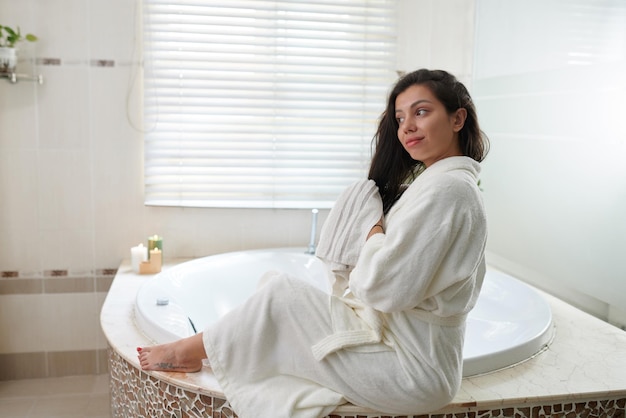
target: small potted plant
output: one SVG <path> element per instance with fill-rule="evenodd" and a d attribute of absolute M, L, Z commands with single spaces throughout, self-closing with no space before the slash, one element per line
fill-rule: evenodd
<path fill-rule="evenodd" d="M 19 27 L 13 28 L 4 25 L 0 25 L 0 73 L 10 73 L 14 71 L 17 61 L 17 53 L 16 44 L 22 41 L 34 42 L 38 39 L 35 35 L 31 34 L 22 35 Z"/>

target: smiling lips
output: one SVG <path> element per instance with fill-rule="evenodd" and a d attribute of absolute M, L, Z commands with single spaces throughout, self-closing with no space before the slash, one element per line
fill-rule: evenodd
<path fill-rule="evenodd" d="M 421 137 L 416 137 L 418 138 L 411 138 L 406 141 L 405 144 L 406 148 L 411 147 L 420 143 L 425 138 Z"/>

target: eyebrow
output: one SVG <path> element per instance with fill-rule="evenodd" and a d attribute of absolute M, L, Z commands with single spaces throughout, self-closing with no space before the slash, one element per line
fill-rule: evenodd
<path fill-rule="evenodd" d="M 430 101 L 425 99 L 421 99 L 412 103 L 409 107 L 411 109 L 412 109 L 422 103 L 433 103 Z M 395 112 L 396 114 L 402 112 L 402 110 L 396 110 Z"/>

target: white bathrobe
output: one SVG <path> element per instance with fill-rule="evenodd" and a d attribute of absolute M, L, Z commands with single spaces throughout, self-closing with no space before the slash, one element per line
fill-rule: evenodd
<path fill-rule="evenodd" d="M 460 385 L 465 318 L 476 302 L 484 275 L 484 252 L 486 241 L 486 220 L 481 196 L 477 184 L 480 165 L 467 157 L 451 157 L 437 162 L 425 170 L 410 186 L 385 217 L 385 233 L 372 236 L 363 246 L 356 264 L 349 277 L 349 288 L 345 296 L 330 296 L 300 280 L 276 274 L 245 303 L 206 329 L 203 337 L 206 353 L 216 376 L 234 410 L 241 418 L 290 417 L 314 418 L 326 416 L 337 406 L 347 401 L 389 414 L 423 414 L 443 407 L 454 397 Z"/>

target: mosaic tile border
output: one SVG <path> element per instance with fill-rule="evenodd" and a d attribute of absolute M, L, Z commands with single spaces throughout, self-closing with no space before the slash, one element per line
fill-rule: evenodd
<path fill-rule="evenodd" d="M 133 417 L 144 418 L 159 416 L 176 418 L 180 417 L 199 418 L 203 417 L 238 418 L 228 403 L 223 399 L 197 393 L 177 387 L 147 374 L 132 366 L 114 351 L 109 348 L 110 373 L 111 413 L 113 417 L 120 418 Z"/>
<path fill-rule="evenodd" d="M 143 418 L 158 416 L 177 418 L 199 418 L 203 417 L 224 418 L 237 418 L 229 403 L 224 399 L 196 393 L 160 380 L 134 367 L 113 350 L 109 348 L 111 400 L 111 413 L 114 418 L 134 417 Z M 406 416 L 337 414 L 331 414 L 326 418 L 509 418 L 626 418 L 626 397 L 617 399 L 607 399 L 539 405 L 527 405 L 489 410 L 473 408 L 466 408 L 462 411 L 410 416 Z"/>

